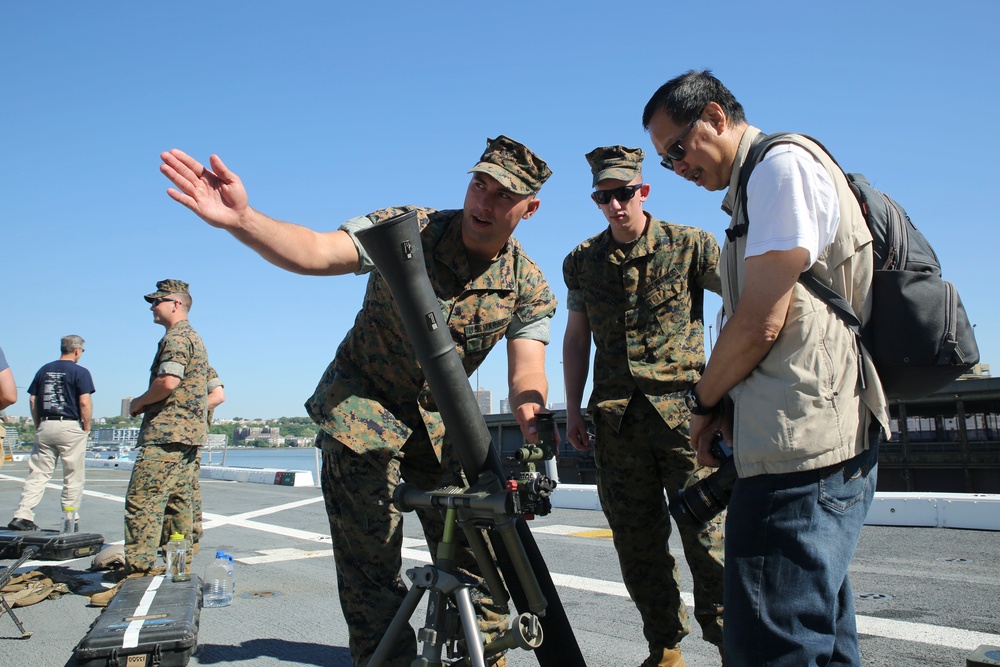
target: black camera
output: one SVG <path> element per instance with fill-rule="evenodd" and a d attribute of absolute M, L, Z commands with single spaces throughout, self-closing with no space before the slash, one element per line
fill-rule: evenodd
<path fill-rule="evenodd" d="M 706 524 L 726 508 L 731 498 L 733 487 L 738 476 L 732 452 L 719 433 L 712 442 L 710 450 L 715 457 L 722 462 L 717 470 L 684 490 L 680 491 L 669 504 L 669 509 L 678 525 L 699 526 Z"/>

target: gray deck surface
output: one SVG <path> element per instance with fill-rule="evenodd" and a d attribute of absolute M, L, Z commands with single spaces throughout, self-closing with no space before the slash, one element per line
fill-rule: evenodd
<path fill-rule="evenodd" d="M 346 629 L 340 610 L 327 522 L 320 489 L 202 480 L 206 521 L 202 552 L 196 557 L 194 571 L 201 574 L 218 548 L 236 556 L 237 600 L 228 608 L 202 610 L 198 649 L 189 665 L 276 666 L 350 666 Z M 965 658 L 981 644 L 1000 646 L 1000 532 L 866 526 L 852 568 L 864 665 L 966 665 Z M 589 667 L 638 665 L 647 653 L 638 616 L 623 587 L 611 540 L 577 533 L 607 529 L 603 515 L 598 511 L 558 510 L 529 524 L 548 565 Z M 73 649 L 102 610 L 88 605 L 86 594 L 101 588 L 101 574 L 89 572 L 90 558 L 69 561 L 29 563 L 74 575 L 85 580 L 75 593 L 14 611 L 33 636 L 22 640 L 11 618 L 0 616 L 0 666 L 23 667 L 73 665 Z M 122 516 L 128 472 L 88 468 L 85 498 L 81 508 L 81 530 L 101 533 L 108 544 L 123 540 Z M 11 520 L 28 464 L 9 461 L 0 473 L 0 524 Z M 697 625 L 681 645 L 689 666 L 719 665 L 716 649 L 702 641 Z M 58 526 L 60 478 L 56 477 L 37 510 L 36 522 L 45 529 Z M 404 568 L 422 564 L 426 556 L 415 517 L 407 521 Z M 533 654 L 515 650 L 507 657 L 510 667 L 538 665 Z M 682 590 L 691 591 L 690 575 L 681 561 Z M 670 546 L 675 554 L 682 553 L 675 535 Z M 412 619 L 420 625 L 423 610 Z"/>

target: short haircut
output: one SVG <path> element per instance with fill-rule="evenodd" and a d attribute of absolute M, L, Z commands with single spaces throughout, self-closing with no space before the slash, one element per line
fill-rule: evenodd
<path fill-rule="evenodd" d="M 653 95 L 644 108 L 642 120 L 643 128 L 648 131 L 651 120 L 657 111 L 663 110 L 676 125 L 684 125 L 698 118 L 705 106 L 711 102 L 717 103 L 724 111 L 731 126 L 747 122 L 742 106 L 722 83 L 707 69 L 702 71 L 691 70 L 663 84 Z"/>
<path fill-rule="evenodd" d="M 83 349 L 84 345 L 84 339 L 77 335 L 66 335 L 61 340 L 61 354 L 65 355 L 70 353 L 76 349 Z"/>
<path fill-rule="evenodd" d="M 193 304 L 193 300 L 190 294 L 185 292 L 180 293 L 176 293 L 169 296 L 176 299 L 189 312 Z"/>

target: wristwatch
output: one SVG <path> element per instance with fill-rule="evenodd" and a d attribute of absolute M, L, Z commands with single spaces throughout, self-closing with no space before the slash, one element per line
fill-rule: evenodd
<path fill-rule="evenodd" d="M 705 406 L 697 395 L 696 391 L 697 383 L 685 392 L 683 396 L 685 403 L 691 414 L 701 416 L 712 414 L 715 410 L 716 406 Z"/>

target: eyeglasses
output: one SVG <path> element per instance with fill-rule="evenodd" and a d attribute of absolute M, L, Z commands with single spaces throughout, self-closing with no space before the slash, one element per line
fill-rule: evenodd
<path fill-rule="evenodd" d="M 641 184 L 627 185 L 608 190 L 598 190 L 592 193 L 591 197 L 598 205 L 607 205 L 614 199 L 623 204 L 632 199 L 637 191 L 644 185 L 640 183 Z"/>
<path fill-rule="evenodd" d="M 661 161 L 661 166 L 672 171 L 674 170 L 673 161 L 677 160 L 681 160 L 685 157 L 686 151 L 681 143 L 689 132 L 702 116 L 700 111 L 698 116 L 692 121 L 678 137 L 677 139 L 666 151 L 665 157 Z"/>
<path fill-rule="evenodd" d="M 152 303 L 152 308 L 162 303 L 167 302 L 180 303 L 178 300 L 166 297 L 157 297 Z"/>

